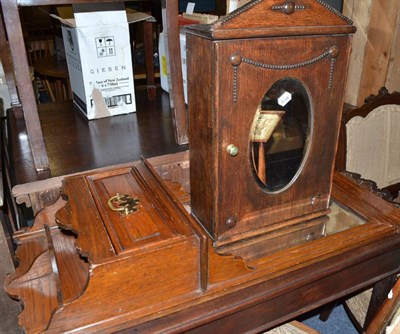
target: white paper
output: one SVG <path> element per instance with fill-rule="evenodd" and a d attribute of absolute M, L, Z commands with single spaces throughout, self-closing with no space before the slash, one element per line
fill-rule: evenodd
<path fill-rule="evenodd" d="M 292 94 L 286 91 L 278 98 L 278 100 L 277 101 L 279 105 L 283 107 L 288 103 L 290 102 L 292 98 Z"/>
<path fill-rule="evenodd" d="M 195 6 L 195 3 L 189 2 L 188 3 L 186 9 L 186 13 L 189 14 L 193 14 Z"/>

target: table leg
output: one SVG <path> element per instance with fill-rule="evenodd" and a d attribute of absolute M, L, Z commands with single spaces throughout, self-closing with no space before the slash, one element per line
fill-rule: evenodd
<path fill-rule="evenodd" d="M 395 284 L 397 279 L 397 275 L 392 275 L 375 284 L 373 288 L 371 299 L 368 309 L 364 325 L 365 329 L 369 327 L 372 323 L 376 323 L 378 313 L 383 305 L 388 301 L 388 295 Z M 400 290 L 399 281 L 398 286 Z"/>

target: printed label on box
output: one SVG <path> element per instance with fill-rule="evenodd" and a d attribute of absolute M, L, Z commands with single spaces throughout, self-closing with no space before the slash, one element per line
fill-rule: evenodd
<path fill-rule="evenodd" d="M 136 111 L 135 96 L 133 78 L 133 71 L 129 30 L 125 11 L 112 11 L 108 12 L 100 12 L 80 13 L 75 15 L 76 23 L 80 22 L 85 25 L 74 28 L 63 26 L 63 35 L 74 100 L 79 109 L 90 119 L 128 113 Z"/>
<path fill-rule="evenodd" d="M 114 37 L 110 36 L 106 36 L 108 37 L 100 37 L 96 38 L 96 40 L 97 54 L 99 58 L 104 57 L 114 56 L 116 55 L 116 51 L 114 41 Z"/>

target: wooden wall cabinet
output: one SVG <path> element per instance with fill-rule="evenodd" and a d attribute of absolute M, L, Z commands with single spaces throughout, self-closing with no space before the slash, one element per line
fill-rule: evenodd
<path fill-rule="evenodd" d="M 346 77 L 351 35 L 355 30 L 350 21 L 332 8 L 317 0 L 279 2 L 265 0 L 251 2 L 230 15 L 209 26 L 194 26 L 187 29 L 189 104 L 189 118 L 192 212 L 219 244 L 239 240 L 312 219 L 325 214 L 330 198 L 332 175 L 343 97 L 343 88 Z M 263 131 L 271 130 L 272 134 L 259 138 L 252 133 L 261 129 Z M 271 125 L 274 117 L 283 117 Z"/>

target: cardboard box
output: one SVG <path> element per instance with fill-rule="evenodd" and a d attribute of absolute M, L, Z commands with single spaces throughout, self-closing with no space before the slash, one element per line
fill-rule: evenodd
<path fill-rule="evenodd" d="M 158 48 L 159 52 L 160 72 L 160 81 L 162 89 L 169 93 L 171 89 L 171 82 L 169 62 L 169 58 L 167 40 L 167 35 L 162 31 L 159 35 L 159 44 Z M 186 104 L 188 103 L 187 96 L 187 79 L 186 56 L 186 37 L 185 33 L 180 32 L 180 49 L 181 59 L 182 75 L 183 85 L 184 99 Z"/>
<path fill-rule="evenodd" d="M 227 0 L 227 14 L 228 14 L 233 11 L 237 9 L 250 2 L 250 0 Z"/>
<path fill-rule="evenodd" d="M 11 100 L 8 88 L 6 81 L 5 73 L 4 72 L 1 61 L 0 62 L 0 116 L 5 116 L 5 111 L 11 107 Z"/>
<path fill-rule="evenodd" d="M 159 52 L 160 72 L 160 80 L 162 89 L 169 93 L 171 89 L 171 79 L 169 73 L 170 72 L 167 35 L 164 31 L 159 34 L 159 43 L 158 48 Z M 185 25 L 196 24 L 207 24 L 215 21 L 219 18 L 214 15 L 195 13 L 190 14 L 184 13 L 178 16 L 178 19 L 180 27 L 184 27 Z M 183 86 L 184 98 L 185 103 L 188 104 L 187 83 L 186 49 L 186 34 L 183 28 L 181 28 L 180 35 L 180 48 L 181 62 Z M 166 15 L 163 11 L 163 22 L 166 22 Z"/>
<path fill-rule="evenodd" d="M 61 16 L 51 15 L 62 22 L 62 32 L 74 102 L 89 120 L 99 118 L 129 113 L 136 111 L 134 84 L 133 77 L 134 77 L 128 21 L 125 9 L 119 10 L 105 10 L 100 5 L 91 5 L 92 11 L 85 11 L 77 12 L 74 6 L 74 18 L 66 18 Z M 136 22 L 151 17 L 143 14 Z"/>

